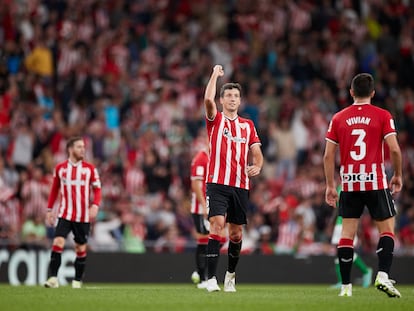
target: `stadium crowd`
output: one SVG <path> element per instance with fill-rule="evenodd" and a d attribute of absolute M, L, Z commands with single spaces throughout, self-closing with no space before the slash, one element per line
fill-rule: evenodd
<path fill-rule="evenodd" d="M 226 75 L 222 80 L 239 82 L 243 87 L 242 114 L 254 120 L 260 136 L 265 159 L 262 175 L 253 180 L 248 224 L 244 231 L 243 252 L 269 254 L 335 254 L 330 241 L 336 211 L 324 203 L 325 184 L 322 161 L 327 125 L 333 113 L 352 103 L 348 90 L 351 79 L 356 72 L 370 72 L 376 79 L 375 104 L 390 110 L 396 120 L 404 159 L 404 189 L 396 199 L 398 211 L 396 255 L 414 254 L 414 2 L 409 0 L 325 1 L 321 0 L 271 1 L 226 0 L 221 1 L 127 0 L 3 0 L 0 8 L 0 247 L 48 248 L 52 231 L 44 223 L 53 165 L 67 157 L 65 146 L 68 136 L 83 135 L 87 144 L 88 159 L 98 167 L 103 185 L 103 203 L 93 228 L 90 246 L 94 251 L 159 252 L 183 252 L 195 248 L 194 229 L 190 212 L 190 164 L 192 156 L 203 144 L 204 127 L 203 92 L 213 64 L 222 64 Z M 376 232 L 368 216 L 362 218 L 358 248 L 361 254 L 374 253 L 377 239 Z"/>

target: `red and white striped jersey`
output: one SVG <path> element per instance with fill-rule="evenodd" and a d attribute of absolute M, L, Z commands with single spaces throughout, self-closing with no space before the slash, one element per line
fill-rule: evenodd
<path fill-rule="evenodd" d="M 143 171 L 140 167 L 132 166 L 133 167 L 128 167 L 125 171 L 125 178 L 124 176 L 125 184 L 125 188 L 126 192 L 130 195 L 137 195 L 139 192 L 139 190 L 144 188 L 145 184 L 145 175 Z"/>
<path fill-rule="evenodd" d="M 276 253 L 290 253 L 294 252 L 299 242 L 299 238 L 301 231 L 301 227 L 296 221 L 290 220 L 280 224 L 278 230 L 278 237 L 276 243 Z"/>
<path fill-rule="evenodd" d="M 29 179 L 22 184 L 21 195 L 23 199 L 23 208 L 24 216 L 27 217 L 35 215 L 41 215 L 44 219 L 45 210 L 44 208 L 47 203 L 48 199 L 47 197 L 49 192 L 50 184 L 44 180 L 37 180 Z"/>
<path fill-rule="evenodd" d="M 353 104 L 334 115 L 329 126 L 326 136 L 327 140 L 338 145 L 340 150 L 340 173 L 343 191 L 360 191 L 379 190 L 388 188 L 384 162 L 384 139 L 390 135 L 396 135 L 396 131 L 393 118 L 389 112 L 383 109 L 370 104 Z"/>
<path fill-rule="evenodd" d="M 203 189 L 204 197 L 206 194 L 206 182 L 205 184 L 206 178 L 207 168 L 209 159 L 208 154 L 206 150 L 200 150 L 193 159 L 191 165 L 191 180 L 203 180 Z M 191 205 L 191 214 L 203 214 L 203 209 L 198 201 L 194 192 L 192 192 Z"/>
<path fill-rule="evenodd" d="M 48 202 L 48 208 L 51 209 L 60 191 L 61 198 L 59 208 L 58 217 L 75 222 L 89 222 L 89 206 L 92 204 L 100 205 L 101 193 L 101 184 L 99 175 L 97 170 L 93 164 L 84 161 L 80 161 L 75 164 L 68 160 L 66 160 L 55 167 L 53 178 L 53 182 Z M 90 191 L 91 186 L 93 189 L 93 202 Z"/>
<path fill-rule="evenodd" d="M 210 159 L 208 168 L 207 179 L 207 183 L 214 183 L 231 186 L 248 190 L 249 188 L 249 178 L 246 172 L 248 164 L 248 152 L 252 145 L 261 143 L 253 123 L 251 120 L 240 117 L 239 116 L 232 120 L 228 119 L 222 112 L 218 112 L 216 116 L 213 120 L 206 119 L 210 148 Z"/>

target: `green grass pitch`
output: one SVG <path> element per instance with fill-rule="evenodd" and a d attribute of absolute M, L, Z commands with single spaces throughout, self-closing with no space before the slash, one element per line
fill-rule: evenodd
<path fill-rule="evenodd" d="M 204 290 L 198 289 L 192 284 L 84 284 L 83 289 L 73 289 L 67 285 L 56 289 L 47 289 L 40 286 L 13 286 L 2 284 L 0 288 L 0 310 L 9 311 L 44 311 L 48 310 L 65 311 L 85 311 L 126 310 L 183 311 L 187 310 L 196 311 L 207 310 L 211 311 L 230 310 L 243 311 L 282 310 L 315 311 L 330 310 L 337 311 L 344 310 L 348 311 L 369 310 L 378 311 L 385 310 L 389 311 L 412 310 L 414 303 L 414 286 L 397 286 L 403 298 L 388 298 L 384 293 L 380 292 L 373 287 L 366 289 L 354 285 L 352 297 L 338 297 L 338 290 L 331 289 L 328 285 L 300 285 L 238 284 L 236 293 L 215 292 L 210 294 Z"/>

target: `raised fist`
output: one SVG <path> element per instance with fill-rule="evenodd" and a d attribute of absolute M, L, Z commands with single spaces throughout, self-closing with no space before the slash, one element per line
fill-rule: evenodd
<path fill-rule="evenodd" d="M 218 76 L 222 76 L 224 75 L 224 71 L 222 66 L 220 65 L 215 65 L 213 69 L 213 72 L 217 74 Z"/>

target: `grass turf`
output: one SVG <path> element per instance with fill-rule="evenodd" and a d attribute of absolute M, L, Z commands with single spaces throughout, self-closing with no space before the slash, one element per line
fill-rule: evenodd
<path fill-rule="evenodd" d="M 56 289 L 47 289 L 40 286 L 13 286 L 1 284 L 0 289 L 0 310 L 15 311 L 35 311 L 56 310 L 60 311 L 117 310 L 122 311 L 132 310 L 183 311 L 187 310 L 196 311 L 207 310 L 212 311 L 228 310 L 247 311 L 278 310 L 319 311 L 328 310 L 341 311 L 339 310 L 389 311 L 410 310 L 414 304 L 414 286 L 397 286 L 403 296 L 399 299 L 389 297 L 373 287 L 366 289 L 354 285 L 352 297 L 338 297 L 338 290 L 330 289 L 328 285 L 274 285 L 252 284 L 237 284 L 237 293 L 229 293 L 219 292 L 209 293 L 204 290 L 197 289 L 191 284 L 85 284 L 82 289 L 73 289 L 67 286 Z"/>

